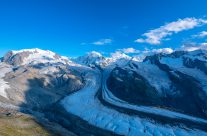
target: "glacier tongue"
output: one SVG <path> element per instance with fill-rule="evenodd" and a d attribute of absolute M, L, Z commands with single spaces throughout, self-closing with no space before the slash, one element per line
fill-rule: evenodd
<path fill-rule="evenodd" d="M 95 126 L 107 130 L 116 134 L 132 136 L 141 135 L 150 135 L 169 135 L 173 136 L 180 135 L 198 135 L 203 136 L 207 135 L 206 129 L 194 127 L 194 124 L 188 126 L 181 121 L 181 123 L 173 120 L 186 120 L 196 123 L 200 123 L 207 124 L 206 120 L 178 112 L 175 112 L 170 109 L 164 109 L 161 107 L 152 107 L 145 105 L 133 105 L 120 99 L 109 91 L 103 91 L 107 89 L 107 85 L 102 83 L 109 74 L 104 73 L 108 68 L 111 70 L 117 67 L 123 68 L 125 70 L 133 71 L 145 78 L 147 82 L 156 89 L 161 96 L 166 89 L 167 94 L 173 94 L 171 86 L 173 84 L 168 74 L 156 64 L 154 64 L 149 61 L 141 61 L 136 58 L 130 57 L 124 54 L 117 53 L 112 55 L 112 57 L 108 58 L 103 57 L 100 53 L 96 52 L 89 53 L 87 56 L 79 58 L 79 64 L 72 62 L 68 58 L 60 56 L 50 51 L 37 49 L 24 49 L 26 50 L 13 51 L 7 56 L 6 61 L 0 62 L 0 95 L 11 100 L 10 92 L 6 92 L 8 88 L 12 89 L 13 85 L 7 80 L 10 84 L 10 86 L 4 79 L 6 79 L 5 74 L 11 71 L 11 67 L 16 69 L 16 66 L 33 68 L 31 64 L 35 64 L 34 66 L 41 67 L 38 71 L 40 75 L 54 75 L 60 71 L 59 66 L 65 66 L 62 72 L 67 69 L 73 70 L 79 74 L 81 78 L 85 81 L 85 85 L 82 89 L 67 96 L 60 101 L 61 104 L 66 111 L 79 117 L 93 126 Z M 168 54 L 170 55 L 157 54 L 159 59 L 157 60 L 162 64 L 166 64 L 172 69 L 168 72 L 174 73 L 177 77 L 176 71 L 189 75 L 200 82 L 207 94 L 207 79 L 205 74 L 202 70 L 195 68 L 190 68 L 185 66 L 181 57 L 176 57 L 176 55 Z M 198 59 L 206 62 L 206 56 L 200 55 L 199 57 L 200 52 L 193 52 L 182 55 L 192 59 Z M 143 118 L 137 111 L 137 114 L 129 114 L 127 110 L 139 111 L 146 114 Z M 161 121 L 165 117 L 173 119 L 163 125 Z M 96 97 L 97 95 L 102 88 L 102 94 L 103 101 Z M 148 114 L 152 114 L 163 118 L 162 119 L 149 116 Z M 104 102 L 114 106 L 109 107 L 108 105 L 103 103 Z M 42 65 L 35 65 L 40 63 L 47 63 Z M 3 62 L 11 62 L 10 65 Z M 54 80 L 58 82 L 63 80 Z M 61 89 L 53 89 L 59 91 Z M 120 88 L 118 91 L 122 91 Z M 39 97 L 38 100 L 42 100 Z M 135 85 L 130 82 L 130 84 Z"/>
<path fill-rule="evenodd" d="M 143 135 L 149 136 L 154 135 L 172 135 L 170 136 L 183 135 L 196 136 L 198 135 L 203 136 L 207 135 L 205 132 L 196 130 L 184 129 L 178 127 L 174 127 L 167 125 L 156 124 L 147 119 L 143 119 L 137 116 L 132 116 L 122 113 L 119 112 L 113 109 L 109 108 L 105 106 L 100 102 L 96 96 L 97 91 L 100 89 L 101 82 L 100 77 L 101 74 L 97 71 L 93 70 L 88 70 L 86 76 L 85 75 L 86 80 L 86 84 L 84 88 L 77 92 L 64 98 L 61 102 L 61 103 L 66 110 L 66 111 L 75 115 L 90 123 L 91 124 L 104 129 L 115 132 L 116 134 L 132 136 Z"/>

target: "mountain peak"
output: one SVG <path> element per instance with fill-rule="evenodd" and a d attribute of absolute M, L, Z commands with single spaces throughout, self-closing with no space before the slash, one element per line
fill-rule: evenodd
<path fill-rule="evenodd" d="M 3 58 L 3 61 L 12 65 L 18 66 L 21 65 L 31 64 L 44 63 L 49 63 L 47 62 L 54 63 L 58 63 L 58 62 L 62 63 L 66 63 L 67 59 L 65 57 L 61 57 L 61 56 L 53 52 L 48 50 L 44 50 L 36 48 L 32 49 L 28 49 L 16 50 L 9 51 Z"/>
<path fill-rule="evenodd" d="M 102 57 L 102 54 L 98 52 L 94 51 L 90 51 L 92 52 L 88 52 L 87 55 L 87 56 L 96 57 Z"/>
<path fill-rule="evenodd" d="M 72 60 L 80 64 L 89 66 L 98 65 L 105 61 L 106 59 L 107 58 L 103 57 L 101 53 L 94 51 L 90 52 L 89 51 L 86 55 L 75 58 Z"/>

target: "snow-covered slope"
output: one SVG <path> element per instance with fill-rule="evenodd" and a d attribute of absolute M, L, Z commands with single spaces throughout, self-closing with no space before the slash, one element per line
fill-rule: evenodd
<path fill-rule="evenodd" d="M 93 51 L 86 54 L 87 55 L 81 56 L 73 59 L 71 59 L 75 62 L 79 64 L 84 65 L 91 67 L 97 66 L 100 67 L 104 68 L 105 67 L 109 65 L 122 65 L 121 63 L 125 60 L 129 60 L 133 58 L 131 57 L 130 57 L 123 53 L 118 52 L 112 53 L 110 57 L 105 57 L 101 54 L 98 52 Z"/>
<path fill-rule="evenodd" d="M 206 101 L 201 98 L 206 98 L 206 95 L 200 92 L 199 84 L 201 83 L 203 89 L 205 90 L 206 75 L 198 72 L 204 70 L 205 72 L 206 64 L 206 55 L 205 51 L 186 52 L 180 51 L 175 53 L 163 54 L 157 54 L 147 57 L 143 62 L 119 53 L 114 54 L 114 57 L 108 58 L 111 62 L 103 68 L 103 73 L 100 73 L 87 71 L 86 82 L 87 85 L 81 90 L 72 95 L 67 97 L 61 102 L 67 111 L 78 116 L 84 120 L 95 126 L 109 130 L 122 135 L 131 135 L 133 136 L 140 135 L 207 135 L 201 131 L 196 129 L 204 128 L 207 126 L 207 122 L 205 114 L 206 107 L 204 106 Z M 158 101 L 158 105 L 142 105 L 143 103 L 138 101 L 138 105 L 130 103 L 127 99 L 133 99 L 140 96 L 144 97 L 140 94 L 134 95 L 134 93 L 130 92 L 133 87 L 136 87 L 131 80 L 146 80 L 142 83 L 147 84 L 155 89 L 147 90 L 150 91 L 154 90 L 157 96 L 148 96 L 143 99 L 150 99 L 152 98 Z M 119 82 L 116 85 L 113 80 L 110 84 L 120 90 L 116 90 L 118 94 L 122 94 L 123 88 L 118 86 L 127 86 L 131 88 L 126 88 L 126 92 L 129 95 L 122 95 L 129 98 L 123 100 L 111 93 L 115 90 L 109 90 L 106 83 L 110 76 L 114 71 L 115 79 Z M 182 73 L 178 73 L 172 69 L 168 68 L 173 66 L 177 68 L 184 66 L 179 63 L 185 63 L 185 66 L 197 72 L 194 76 L 186 68 L 184 71 L 178 70 Z M 181 84 L 187 81 L 193 86 L 195 86 L 194 79 L 200 81 L 194 89 L 188 90 L 189 87 L 185 84 Z M 198 112 L 202 106 L 202 113 L 198 113 L 194 118 L 194 112 L 188 114 L 188 110 Z M 102 100 L 96 97 L 102 87 Z M 176 124 L 182 123 L 182 125 L 173 125 L 170 123 L 173 119 Z M 198 109 L 185 104 L 193 105 L 196 103 Z M 143 119 L 143 116 L 147 117 L 153 120 L 153 121 Z M 164 125 L 161 123 L 164 119 L 168 123 Z M 100 74 L 102 74 L 102 83 L 100 83 Z M 195 94 L 190 94 L 190 91 L 195 91 Z M 138 113 L 142 114 L 142 118 L 140 118 Z M 81 109 L 79 105 L 85 105 Z M 190 123 L 196 126 L 190 127 Z M 181 60 L 180 58 L 185 58 L 185 60 Z M 199 59 L 199 63 L 195 62 Z M 134 76 L 138 73 L 138 77 Z M 109 105 L 113 105 L 109 109 Z M 203 118 L 199 118 L 201 114 Z M 140 75 L 142 78 L 138 79 Z M 182 78 L 178 76 L 184 76 Z M 174 79 L 176 76 L 178 79 Z M 179 106 L 179 100 L 181 104 Z M 160 121 L 159 118 L 163 118 Z M 203 130 L 207 132 L 207 129 Z M 122 69 L 121 72 L 118 70 Z M 120 111 L 116 108 L 121 109 Z"/>
<path fill-rule="evenodd" d="M 64 98 L 61 102 L 63 106 L 68 112 L 73 114 L 79 117 L 88 122 L 92 125 L 108 130 L 115 132 L 116 134 L 132 136 L 143 135 L 149 136 L 153 135 L 157 136 L 162 135 L 169 135 L 173 136 L 180 135 L 186 135 L 184 136 L 191 135 L 199 135 L 203 136 L 207 134 L 206 133 L 202 131 L 198 130 L 194 130 L 181 128 L 177 126 L 165 125 L 161 125 L 163 124 L 156 123 L 147 119 L 140 118 L 140 117 L 136 115 L 132 115 L 125 113 L 120 112 L 115 109 L 112 109 L 101 103 L 97 96 L 98 91 L 101 86 L 101 75 L 100 71 L 96 70 L 88 70 L 85 76 L 86 82 L 86 83 L 85 87 L 78 92 L 75 93 Z M 171 115 L 173 116 L 177 116 L 176 113 L 175 115 Z M 160 112 L 164 114 L 166 113 L 162 112 Z"/>
<path fill-rule="evenodd" d="M 43 50 L 35 48 L 36 49 L 26 49 L 15 51 L 11 51 L 6 54 L 3 58 L 3 61 L 13 65 L 19 66 L 20 65 L 32 64 L 45 63 L 61 63 L 65 64 L 69 61 L 67 57 L 63 57 L 58 55 L 55 53 L 48 50 Z"/>
<path fill-rule="evenodd" d="M 7 98 L 6 88 L 7 90 L 9 87 L 8 83 L 2 78 L 4 78 L 6 73 L 10 72 L 12 69 L 10 68 L 12 67 L 3 63 L 0 63 L 0 96 L 4 96 L 2 97 Z"/>
<path fill-rule="evenodd" d="M 10 51 L 3 57 L 0 66 L 0 106 L 7 107 L 25 107 L 43 112 L 51 108 L 56 107 L 51 112 L 55 112 L 57 119 L 63 116 L 65 121 L 69 120 L 70 124 L 74 124 L 83 131 L 87 130 L 87 133 L 96 134 L 96 132 L 108 131 L 114 134 L 134 136 L 141 135 L 151 136 L 152 135 L 156 136 L 169 135 L 173 136 L 180 135 L 199 135 L 203 136 L 207 135 L 207 52 L 202 50 L 172 52 L 171 50 L 164 54 L 162 50 L 147 56 L 142 57 L 138 56 L 129 56 L 119 51 L 112 53 L 110 57 L 105 57 L 99 53 L 94 51 L 80 57 L 68 59 L 67 57 L 62 57 L 51 51 L 38 49 L 27 49 L 18 51 Z M 80 121 L 86 121 L 88 125 L 79 124 Z M 57 121 L 61 124 L 67 125 L 61 121 Z M 99 127 L 101 129 L 96 131 Z"/>
<path fill-rule="evenodd" d="M 105 65 L 107 64 L 107 59 L 104 57 L 98 52 L 93 51 L 91 52 L 90 52 L 83 56 L 78 57 L 73 59 L 73 61 L 79 64 L 88 66 Z"/>
<path fill-rule="evenodd" d="M 169 56 L 163 57 L 160 60 L 161 63 L 164 64 L 168 65 L 171 69 L 176 71 L 176 70 L 181 72 L 192 77 L 201 83 L 202 87 L 206 94 L 207 96 L 207 51 L 201 50 L 197 50 L 195 51 L 187 52 L 180 56 L 174 57 Z"/>

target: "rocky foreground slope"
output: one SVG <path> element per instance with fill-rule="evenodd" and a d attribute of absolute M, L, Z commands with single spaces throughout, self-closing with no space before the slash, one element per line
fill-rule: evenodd
<path fill-rule="evenodd" d="M 56 54 L 52 52 L 38 49 L 27 49 L 18 51 L 11 51 L 1 58 L 0 69 L 0 107 L 9 114 L 12 111 L 27 114 L 31 116 L 48 131 L 49 135 L 127 135 L 131 136 L 148 135 L 207 135 L 207 52 L 204 50 L 198 50 L 189 52 L 185 51 L 178 51 L 168 54 L 161 53 L 148 56 L 142 61 L 136 59 L 125 55 L 107 58 L 96 52 L 89 53 L 85 56 L 70 59 Z M 51 127 L 50 123 L 53 123 L 55 127 Z M 62 131 L 57 132 L 57 128 Z"/>

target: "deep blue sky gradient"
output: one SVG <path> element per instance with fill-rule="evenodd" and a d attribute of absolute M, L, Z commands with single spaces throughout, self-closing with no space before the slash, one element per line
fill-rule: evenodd
<path fill-rule="evenodd" d="M 207 0 L 0 0 L 0 55 L 2 56 L 6 51 L 27 48 L 38 48 L 51 50 L 65 56 L 77 56 L 93 50 L 108 53 L 113 52 L 117 49 L 132 47 L 136 49 L 142 50 L 145 48 L 160 48 L 169 47 L 176 48 L 180 46 L 185 38 L 187 38 L 192 34 L 207 28 L 204 27 L 182 32 L 172 36 L 170 41 L 166 41 L 160 46 L 136 43 L 133 41 L 140 37 L 140 35 L 151 29 L 159 27 L 167 22 L 175 21 L 179 18 L 193 17 L 198 18 L 204 18 L 207 14 Z M 114 41 L 109 45 L 98 46 L 91 43 L 104 38 L 109 38 Z"/>

